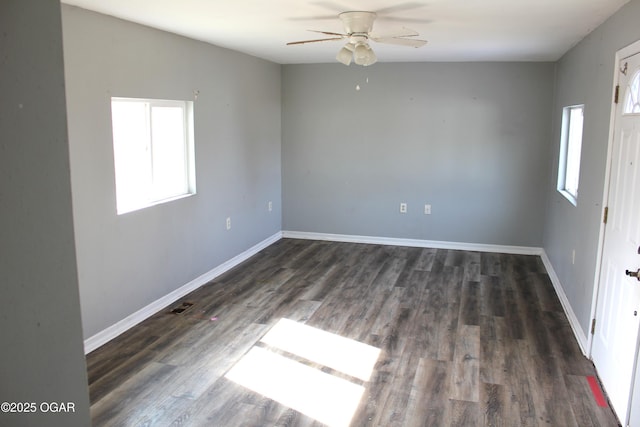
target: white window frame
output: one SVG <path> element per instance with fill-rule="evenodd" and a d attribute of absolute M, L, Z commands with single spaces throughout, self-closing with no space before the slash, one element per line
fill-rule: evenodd
<path fill-rule="evenodd" d="M 630 80 L 625 92 L 626 92 L 625 99 L 623 114 L 625 115 L 640 114 L 640 71 L 637 71 L 634 75 Z"/>
<path fill-rule="evenodd" d="M 577 206 L 579 178 L 584 124 L 584 104 L 567 106 L 563 108 L 561 138 L 558 173 L 557 190 L 575 206 Z M 581 112 L 580 117 L 578 121 L 572 119 L 572 113 Z"/>
<path fill-rule="evenodd" d="M 114 160 L 114 169 L 116 177 L 116 212 L 120 215 L 196 194 L 195 177 L 195 162 L 193 128 L 193 102 L 189 101 L 134 98 L 112 97 L 111 101 Z M 158 178 L 154 173 L 154 144 L 152 126 L 154 107 L 167 107 L 178 108 L 182 110 L 182 145 L 185 153 L 180 160 L 184 160 L 185 164 L 179 166 L 184 169 L 183 181 L 178 182 L 175 191 L 165 191 L 157 182 Z M 123 144 L 124 139 L 116 141 L 116 127 L 113 110 L 116 103 L 136 103 L 143 104 L 145 109 L 145 123 L 136 123 L 141 126 L 137 130 L 144 128 L 144 137 L 140 138 L 131 138 L 127 143 L 139 144 L 138 149 L 144 146 L 146 151 L 144 160 L 138 158 L 134 163 L 140 167 L 141 174 L 135 179 L 138 189 L 135 193 L 135 202 L 131 201 L 133 193 L 127 188 L 130 183 L 124 175 L 122 162 L 128 163 L 127 167 L 131 167 L 122 151 L 118 154 L 118 144 Z"/>

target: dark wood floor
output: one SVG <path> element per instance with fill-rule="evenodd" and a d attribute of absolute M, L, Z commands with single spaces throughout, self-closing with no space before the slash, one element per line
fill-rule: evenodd
<path fill-rule="evenodd" d="M 582 355 L 539 257 L 529 256 L 283 239 L 214 281 L 206 285 L 87 356 L 93 426 L 302 426 L 321 425 L 318 421 L 227 379 L 224 375 L 252 349 L 259 348 L 364 387 L 364 393 L 350 425 L 356 426 L 618 426 L 610 408 L 597 406 L 586 378 L 595 375 L 593 366 Z M 382 349 L 369 381 L 354 379 L 335 370 L 258 342 L 282 317 Z M 181 315 L 168 312 L 184 302 L 193 303 Z"/>

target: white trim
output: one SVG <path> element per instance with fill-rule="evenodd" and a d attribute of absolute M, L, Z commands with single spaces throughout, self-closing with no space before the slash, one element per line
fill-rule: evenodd
<path fill-rule="evenodd" d="M 640 52 L 640 40 L 639 40 L 617 51 L 614 58 L 613 77 L 611 92 L 611 104 L 606 164 L 605 167 L 605 175 L 602 202 L 601 219 L 604 211 L 604 207 L 608 206 L 609 192 L 609 186 L 611 178 L 611 159 L 614 139 L 616 111 L 616 105 L 613 101 L 615 89 L 619 82 L 619 64 L 621 60 Z M 592 319 L 596 318 L 598 297 L 600 285 L 601 265 L 604 246 L 605 233 L 606 225 L 600 220 L 596 265 L 596 269 L 594 273 L 594 282 L 590 318 Z M 591 358 L 593 342 L 593 336 L 590 334 L 588 338 L 588 343 L 587 347 L 588 351 L 587 356 Z"/>
<path fill-rule="evenodd" d="M 612 152 L 614 143 L 616 122 L 616 113 L 617 107 L 613 100 L 611 104 L 606 164 L 602 203 L 603 208 L 608 206 L 611 175 Z M 594 283 L 591 308 L 591 319 L 596 318 L 598 306 L 598 298 L 601 284 L 602 260 L 604 249 L 606 233 L 606 225 L 601 220 L 599 233 L 596 264 L 596 270 L 594 274 Z M 640 39 L 619 50 L 615 53 L 614 63 L 612 89 L 612 99 L 620 79 L 619 64 L 622 60 L 636 54 L 640 53 Z M 633 387 L 629 389 L 628 398 L 629 399 L 627 412 L 624 416 L 624 424 L 628 425 L 629 420 L 631 413 L 631 406 L 633 402 Z M 588 352 L 588 356 L 591 360 L 593 349 L 593 335 L 589 335 Z M 638 373 L 634 367 L 632 374 L 635 377 Z M 636 357 L 635 366 L 637 366 L 638 355 L 636 350 Z M 619 413 L 619 419 L 623 419 Z M 597 371 L 599 366 L 595 366 Z"/>
<path fill-rule="evenodd" d="M 578 343 L 583 354 L 587 357 L 587 349 L 589 349 L 589 340 L 582 329 L 579 322 L 565 293 L 561 282 L 554 269 L 552 264 L 545 251 L 543 250 L 540 256 L 558 297 Z"/>
<path fill-rule="evenodd" d="M 585 112 L 585 104 L 564 106 L 562 114 L 561 135 L 559 161 L 557 184 L 557 191 L 561 193 L 572 205 L 577 206 L 577 202 L 579 182 L 575 189 L 575 194 L 570 191 L 567 187 L 568 166 L 570 162 L 570 157 L 573 158 L 577 154 L 577 173 L 579 181 L 579 174 L 581 158 L 580 154 L 583 140 L 583 125 L 580 129 L 580 149 L 571 153 L 570 150 L 573 133 L 571 132 L 572 128 L 571 112 L 576 109 L 580 109 L 583 117 Z"/>
<path fill-rule="evenodd" d="M 503 253 L 527 255 L 541 255 L 544 249 L 537 247 L 509 246 L 458 242 L 452 242 L 397 238 L 369 236 L 336 234 L 292 231 L 282 231 L 283 238 L 290 238 L 312 240 L 318 240 L 342 242 L 373 244 L 396 246 L 423 247 L 442 249 L 461 250 L 484 252 Z"/>
<path fill-rule="evenodd" d="M 495 245 L 458 242 L 451 242 L 398 238 L 320 233 L 291 231 L 283 231 L 277 233 L 170 293 L 126 317 L 122 320 L 89 338 L 84 341 L 85 354 L 89 353 L 196 289 L 202 286 L 256 254 L 260 251 L 283 238 L 344 242 L 396 246 L 425 247 L 443 249 L 527 255 L 537 255 L 541 257 L 582 351 L 586 355 L 587 340 L 571 307 L 549 259 L 542 248 L 534 247 Z"/>
<path fill-rule="evenodd" d="M 84 347 L 85 355 L 89 353 L 173 303 L 184 296 L 209 282 L 217 277 L 233 268 L 282 238 L 282 233 L 278 232 L 243 252 L 170 293 L 151 303 L 104 330 L 88 338 L 84 342 Z"/>

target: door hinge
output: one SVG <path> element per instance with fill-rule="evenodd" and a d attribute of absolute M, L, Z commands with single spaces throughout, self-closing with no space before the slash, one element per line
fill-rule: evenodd
<path fill-rule="evenodd" d="M 596 319 L 594 318 L 593 320 L 592 318 L 591 333 L 593 336 L 595 333 L 595 331 Z"/>
<path fill-rule="evenodd" d="M 620 86 L 618 85 L 616 85 L 614 95 L 614 103 L 617 104 L 618 104 L 619 98 L 619 92 Z"/>
<path fill-rule="evenodd" d="M 607 224 L 608 216 L 608 207 L 605 207 L 604 210 L 603 223 L 606 224 Z"/>

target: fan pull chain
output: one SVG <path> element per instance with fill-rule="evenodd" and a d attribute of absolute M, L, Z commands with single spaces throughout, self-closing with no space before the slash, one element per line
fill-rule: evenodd
<path fill-rule="evenodd" d="M 359 84 L 356 84 L 355 89 L 356 91 L 360 91 L 361 88 Z M 366 77 L 365 82 L 366 83 L 368 84 L 369 83 L 369 79 L 370 78 Z"/>

